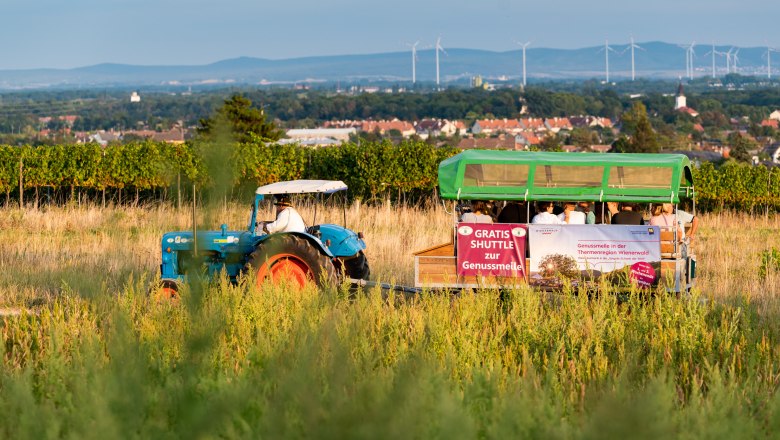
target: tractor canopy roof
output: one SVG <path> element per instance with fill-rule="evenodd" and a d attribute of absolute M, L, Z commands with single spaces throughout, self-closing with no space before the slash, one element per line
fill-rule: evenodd
<path fill-rule="evenodd" d="M 681 154 L 583 153 L 467 150 L 439 163 L 438 178 L 441 197 L 445 199 L 522 200 L 534 201 L 547 200 L 662 202 L 678 203 L 681 197 L 694 197 L 693 182 L 689 159 Z"/>
<path fill-rule="evenodd" d="M 290 181 L 279 182 L 263 186 L 257 188 L 255 194 L 260 195 L 295 194 L 316 193 L 320 193 L 329 194 L 340 191 L 347 190 L 347 186 L 341 181 L 317 180 L 294 180 Z"/>

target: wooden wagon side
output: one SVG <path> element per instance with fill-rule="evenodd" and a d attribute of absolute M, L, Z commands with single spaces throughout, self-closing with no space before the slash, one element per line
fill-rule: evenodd
<path fill-rule="evenodd" d="M 487 288 L 504 287 L 527 283 L 527 278 L 512 278 L 469 276 L 465 277 L 457 275 L 457 258 L 455 252 L 455 243 L 451 241 L 424 249 L 414 253 L 415 287 L 422 288 Z M 670 291 L 681 292 L 691 287 L 692 283 L 693 268 L 691 267 L 693 256 L 687 244 L 678 241 L 673 227 L 662 227 L 660 240 L 661 254 L 660 284 Z M 526 258 L 526 274 L 530 272 L 530 259 Z"/>
<path fill-rule="evenodd" d="M 455 245 L 452 241 L 437 245 L 414 253 L 415 281 L 415 287 L 442 288 L 490 288 L 510 286 L 528 282 L 525 278 L 469 276 L 463 277 L 457 275 L 457 258 L 455 254 Z M 529 262 L 526 258 L 526 273 L 528 273 Z"/>
<path fill-rule="evenodd" d="M 667 227 L 665 226 L 661 228 L 661 271 L 659 283 L 664 286 L 670 291 L 681 292 L 688 290 L 693 284 L 695 258 L 692 247 L 687 243 L 682 242 L 676 238 L 675 227 Z M 686 232 L 690 231 L 692 225 L 686 224 Z"/>

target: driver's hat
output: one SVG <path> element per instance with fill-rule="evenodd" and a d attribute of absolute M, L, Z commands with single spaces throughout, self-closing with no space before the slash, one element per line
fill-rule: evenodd
<path fill-rule="evenodd" d="M 292 204 L 290 199 L 289 196 L 285 195 L 275 195 L 275 198 L 274 205 L 279 206 L 291 206 Z"/>

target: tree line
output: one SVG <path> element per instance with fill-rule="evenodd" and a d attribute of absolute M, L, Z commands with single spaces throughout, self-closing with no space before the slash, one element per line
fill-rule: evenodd
<path fill-rule="evenodd" d="M 104 147 L 94 144 L 73 144 L 37 147 L 0 145 L 0 193 L 5 194 L 5 204 L 65 203 L 69 201 L 87 199 L 95 203 L 111 203 L 120 204 L 162 200 L 176 202 L 194 184 L 200 190 L 225 190 L 235 198 L 246 197 L 257 186 L 283 180 L 302 179 L 326 179 L 343 180 L 350 188 L 351 197 L 367 200 L 389 196 L 418 197 L 432 193 L 436 184 L 437 168 L 440 161 L 456 153 L 454 148 L 432 146 L 426 143 L 410 141 L 395 145 L 389 142 L 346 144 L 337 148 L 313 149 L 292 145 L 268 144 L 257 136 L 247 142 L 210 142 L 176 145 L 149 141 Z"/>
<path fill-rule="evenodd" d="M 435 195 L 438 164 L 459 151 L 454 148 L 433 146 L 424 142 L 406 141 L 396 145 L 389 142 L 345 143 L 341 147 L 313 149 L 292 145 L 274 145 L 255 135 L 245 142 L 218 142 L 175 145 L 151 142 L 144 142 L 104 147 L 93 144 L 79 144 L 38 147 L 0 146 L 0 193 L 5 194 L 5 205 L 49 203 L 66 203 L 72 200 L 120 204 L 160 201 L 173 204 L 187 196 L 192 185 L 203 191 L 223 191 L 226 197 L 244 201 L 257 186 L 283 180 L 302 179 L 331 179 L 344 181 L 349 187 L 350 197 L 365 200 L 414 200 Z M 780 209 L 780 171 L 775 167 L 755 166 L 729 161 L 719 166 L 707 162 L 693 170 L 699 207 L 706 210 L 734 209 L 739 210 Z"/>
<path fill-rule="evenodd" d="M 28 92 L 24 94 L 5 94 L 0 101 L 0 131 L 8 143 L 25 137 L 32 142 L 46 143 L 46 139 L 37 138 L 33 135 L 42 128 L 60 129 L 62 124 L 55 118 L 44 127 L 38 117 L 71 114 L 78 116 L 71 129 L 78 131 L 145 128 L 162 130 L 180 122 L 185 126 L 193 126 L 219 108 L 227 97 L 240 93 L 259 105 L 279 127 L 313 127 L 325 121 L 344 119 L 399 119 L 411 121 L 427 118 L 442 118 L 472 121 L 478 118 L 516 118 L 524 108 L 530 116 L 541 117 L 584 115 L 602 116 L 617 119 L 639 99 L 645 105 L 657 130 L 677 130 L 689 135 L 693 125 L 687 116 L 673 111 L 673 96 L 677 85 L 669 82 L 646 84 L 649 91 L 635 93 L 639 98 L 633 98 L 619 87 L 611 88 L 585 82 L 572 85 L 553 83 L 525 88 L 504 88 L 492 91 L 479 89 L 453 88 L 438 92 L 426 91 L 346 94 L 327 89 L 300 90 L 256 88 L 211 90 L 176 96 L 160 92 L 144 94 L 141 103 L 130 103 L 126 91 L 104 94 L 88 91 L 52 95 L 53 92 Z M 780 106 L 780 90 L 773 88 L 726 91 L 696 83 L 694 92 L 689 93 L 688 104 L 699 111 L 703 127 L 729 128 L 730 118 L 748 117 L 755 124 Z"/>

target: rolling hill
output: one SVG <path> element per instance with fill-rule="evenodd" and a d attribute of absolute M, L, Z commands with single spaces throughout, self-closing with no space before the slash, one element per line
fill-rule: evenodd
<path fill-rule="evenodd" d="M 309 82 L 336 82 L 365 84 L 375 82 L 404 84 L 411 82 L 411 52 L 393 52 L 376 54 L 323 56 L 275 60 L 245 57 L 225 60 L 205 65 L 147 66 L 116 64 L 101 64 L 71 69 L 0 70 L 0 89 L 59 88 L 128 86 L 230 84 L 263 84 Z M 605 58 L 603 47 L 589 47 L 577 49 L 557 49 L 528 47 L 527 52 L 527 72 L 529 80 L 605 79 Z M 444 83 L 463 82 L 476 75 L 495 80 L 519 81 L 522 70 L 522 52 L 518 50 L 500 52 L 472 49 L 449 49 L 440 59 L 441 77 Z M 636 76 L 650 79 L 673 78 L 685 75 L 685 50 L 675 44 L 656 42 L 638 43 L 642 48 L 635 51 Z M 766 75 L 765 47 L 740 48 L 738 55 L 738 72 L 747 75 Z M 610 79 L 618 80 L 629 78 L 631 74 L 630 53 L 625 45 L 613 45 L 614 52 L 610 51 Z M 435 81 L 435 55 L 432 49 L 418 51 L 417 81 L 430 83 Z M 704 54 L 711 50 L 711 46 L 697 46 L 694 60 L 695 76 L 710 76 L 712 69 L 712 57 Z M 717 76 L 726 74 L 726 54 L 733 46 L 715 46 L 716 52 L 724 53 L 715 57 Z"/>

